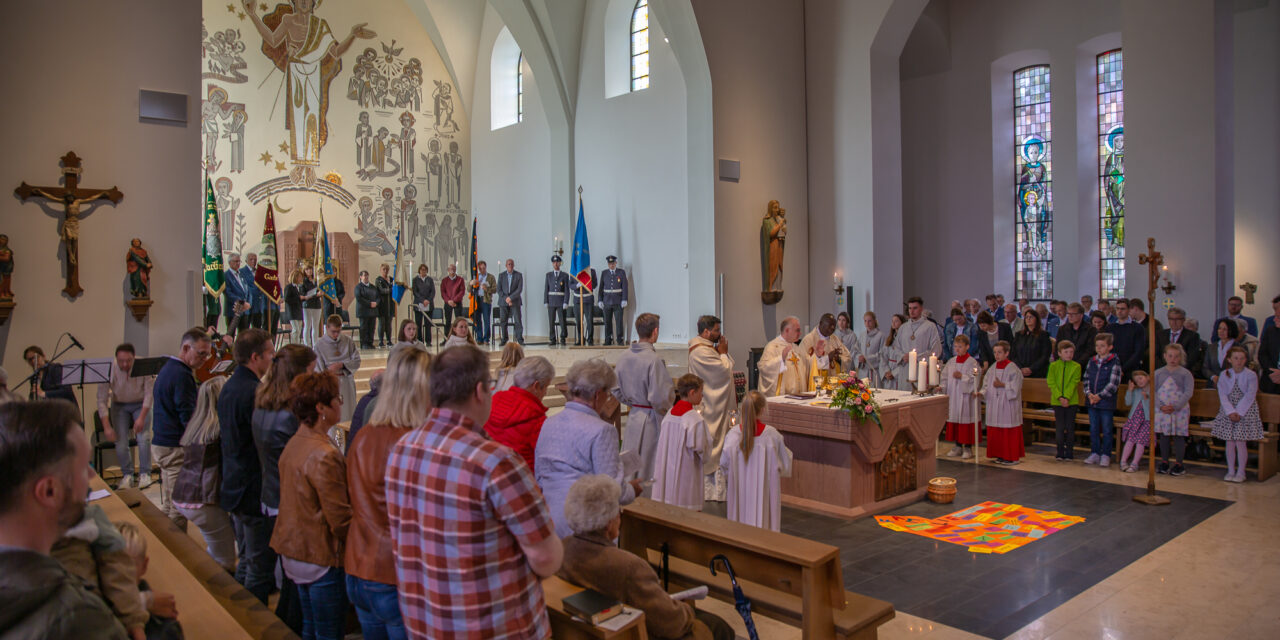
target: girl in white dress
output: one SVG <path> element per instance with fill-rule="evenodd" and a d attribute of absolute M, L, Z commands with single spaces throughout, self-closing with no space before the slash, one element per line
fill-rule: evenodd
<path fill-rule="evenodd" d="M 1258 377 L 1251 369 L 1247 368 L 1248 354 L 1245 348 L 1233 345 L 1228 351 L 1226 359 L 1230 366 L 1220 374 L 1217 385 L 1220 409 L 1212 424 L 1212 437 L 1225 441 L 1228 471 L 1223 480 L 1230 482 L 1245 482 L 1245 468 L 1248 458 L 1246 442 L 1252 440 L 1263 440 L 1265 433 L 1256 399 L 1258 388 Z"/>
<path fill-rule="evenodd" d="M 701 511 L 703 506 L 703 477 L 702 468 L 703 454 L 709 449 L 710 435 L 706 423 L 700 413 L 692 408 L 702 403 L 704 382 L 695 374 L 686 374 L 677 380 L 675 389 L 678 400 L 662 420 L 654 461 L 655 477 L 651 495 L 654 500 L 685 508 Z"/>
<path fill-rule="evenodd" d="M 767 399 L 757 391 L 750 391 L 744 399 L 743 421 L 727 433 L 721 458 L 721 467 L 725 469 L 727 484 L 727 515 L 730 520 L 780 532 L 780 478 L 791 476 L 792 453 L 785 445 L 780 432 L 763 422 L 767 409 Z"/>

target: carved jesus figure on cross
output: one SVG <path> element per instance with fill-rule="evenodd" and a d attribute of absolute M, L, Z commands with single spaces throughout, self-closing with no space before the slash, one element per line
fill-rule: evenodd
<path fill-rule="evenodd" d="M 114 185 L 111 189 L 100 190 L 79 188 L 78 181 L 82 171 L 81 159 L 71 150 L 61 158 L 63 167 L 64 187 L 42 187 L 29 185 L 24 182 L 15 190 L 15 194 L 23 201 L 33 197 L 40 197 L 63 204 L 65 210 L 60 232 L 61 239 L 65 246 L 67 259 L 66 274 L 66 286 L 62 291 L 74 299 L 83 292 L 78 280 L 78 246 L 81 204 L 101 199 L 106 199 L 117 205 L 124 196 Z"/>

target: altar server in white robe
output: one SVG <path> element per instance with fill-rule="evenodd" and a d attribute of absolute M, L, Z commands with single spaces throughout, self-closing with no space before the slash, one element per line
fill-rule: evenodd
<path fill-rule="evenodd" d="M 868 379 L 871 386 L 877 388 L 892 388 L 884 383 L 882 371 L 886 362 L 885 356 L 887 351 L 884 347 L 886 334 L 879 329 L 876 315 L 868 310 L 863 317 L 866 333 L 857 339 L 857 348 L 854 352 L 854 358 L 858 377 Z"/>
<path fill-rule="evenodd" d="M 704 315 L 699 318 L 697 325 L 698 334 L 689 341 L 689 372 L 703 380 L 702 401 L 698 409 L 707 426 L 710 440 L 702 458 L 704 478 L 704 499 L 715 501 L 725 501 L 725 486 L 724 474 L 719 464 L 722 449 L 725 438 L 732 425 L 732 415 L 737 409 L 736 388 L 733 375 L 734 359 L 730 356 L 727 338 L 721 332 L 721 320 L 713 315 Z"/>
<path fill-rule="evenodd" d="M 1010 346 L 1006 341 L 1000 341 L 992 348 L 997 362 L 985 374 L 982 391 L 986 403 L 987 455 L 999 464 L 1015 465 L 1025 455 L 1022 428 L 1022 414 L 1021 391 L 1023 376 L 1019 367 L 1012 364 L 1008 357 Z"/>
<path fill-rule="evenodd" d="M 325 333 L 314 343 L 314 350 L 317 356 L 317 367 L 322 370 L 328 369 L 336 374 L 339 378 L 342 402 L 341 421 L 351 421 L 357 401 L 354 375 L 359 369 L 361 360 L 358 348 L 350 336 L 342 333 L 343 320 L 335 314 L 328 317 L 325 326 Z"/>
<path fill-rule="evenodd" d="M 652 496 L 654 500 L 693 510 L 702 511 L 704 491 L 703 457 L 708 448 L 709 436 L 706 423 L 701 415 L 694 407 L 703 401 L 703 381 L 694 374 L 685 374 L 675 384 L 677 400 L 662 422 L 655 459 L 655 474 L 653 478 Z"/>
<path fill-rule="evenodd" d="M 622 450 L 637 453 L 641 462 L 641 479 L 653 478 L 654 471 L 654 459 L 657 448 L 661 420 L 671 406 L 673 386 L 671 375 L 664 360 L 657 354 L 654 346 L 659 334 L 659 315 L 644 312 L 636 318 L 635 325 L 639 338 L 619 359 L 614 368 L 618 379 L 618 388 L 615 393 L 619 400 L 631 407 L 622 436 Z"/>
<path fill-rule="evenodd" d="M 758 364 L 758 390 L 768 397 L 806 392 L 809 388 L 812 363 L 805 350 L 797 347 L 795 342 L 800 339 L 802 329 L 798 318 L 791 316 L 783 320 L 780 327 L 780 335 L 768 343 Z M 825 341 L 820 341 L 815 346 L 816 368 L 823 369 L 827 367 L 827 358 L 825 354 Z"/>
<path fill-rule="evenodd" d="M 739 426 L 732 429 L 726 439 L 724 454 L 721 459 L 721 465 L 726 471 L 728 488 L 727 501 L 727 519 L 780 532 L 780 483 L 782 477 L 791 477 L 792 453 L 785 445 L 782 435 L 774 427 L 765 425 L 767 400 L 759 391 L 751 391 L 744 400 L 743 421 Z"/>
<path fill-rule="evenodd" d="M 857 334 L 852 327 L 851 317 L 846 311 L 842 311 L 836 315 L 837 326 L 835 334 L 849 352 L 854 361 L 854 367 L 856 363 L 857 356 L 860 351 Z"/>
<path fill-rule="evenodd" d="M 839 365 L 844 371 L 848 371 L 853 363 L 850 351 L 836 334 L 836 317 L 832 314 L 828 313 L 821 316 L 816 328 L 809 333 L 801 340 L 800 347 L 802 352 L 812 358 L 818 357 L 825 353 L 829 365 Z M 817 348 L 820 342 L 823 346 L 822 352 Z M 820 365 L 820 369 L 827 368 Z"/>
<path fill-rule="evenodd" d="M 944 390 L 948 397 L 948 417 L 945 426 L 945 440 L 956 443 L 946 455 L 950 457 L 960 456 L 964 459 L 972 458 L 975 441 L 975 403 L 974 393 L 977 389 L 980 368 L 976 358 L 971 357 L 968 352 L 970 341 L 967 335 L 959 334 L 954 337 L 954 352 L 960 354 L 949 359 L 941 374 L 941 382 Z"/>
<path fill-rule="evenodd" d="M 890 329 L 880 352 L 880 367 L 881 383 L 883 388 L 907 391 L 912 390 L 912 384 L 908 379 L 908 363 L 910 350 L 907 346 L 907 340 L 904 334 L 903 327 L 906 323 L 906 317 L 900 314 L 893 314 Z"/>
<path fill-rule="evenodd" d="M 918 358 L 928 358 L 929 354 L 942 358 L 942 329 L 936 324 L 925 317 L 922 298 L 914 296 L 908 299 L 908 319 L 900 332 L 906 337 L 905 352 L 916 351 Z"/>

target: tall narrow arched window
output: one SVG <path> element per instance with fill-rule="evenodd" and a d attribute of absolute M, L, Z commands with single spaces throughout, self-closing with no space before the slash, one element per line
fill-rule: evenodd
<path fill-rule="evenodd" d="M 649 13 L 648 0 L 638 0 L 632 13 L 631 28 L 631 92 L 649 88 Z"/>
<path fill-rule="evenodd" d="M 521 53 L 518 57 L 516 65 L 516 122 L 522 122 L 523 118 L 523 58 Z"/>
<path fill-rule="evenodd" d="M 1096 62 L 1099 150 L 1100 273 L 1100 294 L 1102 298 L 1113 299 L 1125 296 L 1124 137 L 1123 57 L 1121 49 L 1116 49 L 1097 56 Z"/>
<path fill-rule="evenodd" d="M 1038 65 L 1015 70 L 1013 81 L 1015 174 L 1014 178 L 1015 212 L 1015 283 L 1016 297 L 1034 300 L 1049 300 L 1053 294 L 1052 163 L 1050 93 L 1050 69 L 1048 65 Z"/>

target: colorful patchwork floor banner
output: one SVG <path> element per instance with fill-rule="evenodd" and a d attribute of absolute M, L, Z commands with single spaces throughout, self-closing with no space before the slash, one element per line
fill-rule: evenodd
<path fill-rule="evenodd" d="M 881 527 L 896 531 L 910 533 L 967 547 L 970 552 L 1004 554 L 1085 520 L 1083 517 L 1066 515 L 1055 511 L 1042 511 L 1021 506 L 992 502 L 984 502 L 963 510 L 933 519 L 911 516 L 874 516 Z"/>

